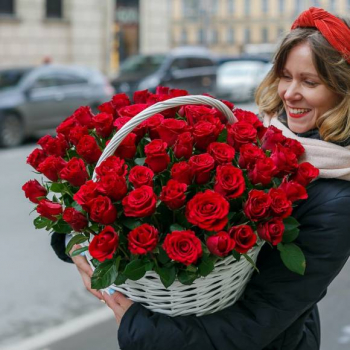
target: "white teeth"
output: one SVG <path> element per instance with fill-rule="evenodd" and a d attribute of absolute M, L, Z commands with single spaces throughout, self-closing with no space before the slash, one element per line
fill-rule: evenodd
<path fill-rule="evenodd" d="M 300 114 L 308 112 L 310 109 L 295 109 L 289 108 L 290 112 L 294 114 Z"/>

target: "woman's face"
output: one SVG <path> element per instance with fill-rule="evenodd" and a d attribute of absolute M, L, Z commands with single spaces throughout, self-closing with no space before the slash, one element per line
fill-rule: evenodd
<path fill-rule="evenodd" d="M 291 130 L 296 133 L 303 133 L 316 127 L 316 120 L 327 111 L 335 106 L 339 100 L 338 96 L 327 87 L 320 79 L 312 61 L 312 53 L 308 43 L 303 43 L 294 47 L 288 55 L 278 87 L 278 93 L 283 102 L 286 112 L 288 125 Z"/>

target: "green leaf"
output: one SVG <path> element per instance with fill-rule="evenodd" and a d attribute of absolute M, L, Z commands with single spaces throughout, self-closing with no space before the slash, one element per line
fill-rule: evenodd
<path fill-rule="evenodd" d="M 254 268 L 259 274 L 259 271 L 255 264 L 255 263 L 252 259 L 248 254 L 242 254 L 246 259 Z"/>
<path fill-rule="evenodd" d="M 75 244 L 80 244 L 86 241 L 87 241 L 88 238 L 85 235 L 81 234 L 77 234 L 76 236 L 75 234 L 69 242 L 66 248 L 66 254 L 69 255 L 69 253 Z"/>
<path fill-rule="evenodd" d="M 202 260 L 198 267 L 199 274 L 204 277 L 205 277 L 211 273 L 214 269 L 215 266 L 213 261 L 210 259 L 202 259 Z"/>
<path fill-rule="evenodd" d="M 141 278 L 145 275 L 146 272 L 144 263 L 140 260 L 134 260 L 127 264 L 127 265 L 123 273 L 126 277 L 132 280 L 137 280 Z"/>
<path fill-rule="evenodd" d="M 294 229 L 300 226 L 299 222 L 293 217 L 291 216 L 283 220 L 284 225 L 285 227 L 285 231 L 293 230 Z"/>
<path fill-rule="evenodd" d="M 284 244 L 280 243 L 276 246 L 280 252 L 281 258 L 285 266 L 290 270 L 298 274 L 303 275 L 304 275 L 305 271 L 306 265 L 305 257 L 301 249 L 296 245 L 292 243 L 290 243 Z"/>
<path fill-rule="evenodd" d="M 294 228 L 294 229 L 286 231 L 284 231 L 282 241 L 284 243 L 289 243 L 293 241 L 297 238 L 299 234 L 299 230 L 298 228 Z"/>
<path fill-rule="evenodd" d="M 40 216 L 36 218 L 33 222 L 36 229 L 39 229 L 47 227 L 51 222 L 49 219 L 41 216 Z"/>
<path fill-rule="evenodd" d="M 157 272 L 160 277 L 160 279 L 165 288 L 167 288 L 171 285 L 172 285 L 175 280 L 176 276 L 176 270 L 174 266 L 168 268 L 164 267 L 158 267 L 154 270 Z"/>
<path fill-rule="evenodd" d="M 65 187 L 65 185 L 61 183 L 59 183 L 53 182 L 50 187 L 50 191 L 53 192 L 58 193 L 62 193 L 64 191 Z"/>
<path fill-rule="evenodd" d="M 162 264 L 165 264 L 170 261 L 170 259 L 166 252 L 165 251 L 162 247 L 159 247 L 159 253 L 157 257 L 158 261 Z"/>
<path fill-rule="evenodd" d="M 115 260 L 110 259 L 112 260 L 107 260 L 102 263 L 95 269 L 91 279 L 91 288 L 99 290 L 100 289 L 106 288 L 112 284 L 115 280 L 117 277 L 117 273 L 115 261 Z"/>
<path fill-rule="evenodd" d="M 227 130 L 225 127 L 222 132 L 220 134 L 217 140 L 217 142 L 226 143 L 227 143 Z"/>
<path fill-rule="evenodd" d="M 236 251 L 234 249 L 232 252 L 233 257 L 238 261 L 240 261 L 242 255 Z"/>
<path fill-rule="evenodd" d="M 124 275 L 120 273 L 119 273 L 116 278 L 114 282 L 115 285 L 119 285 L 124 284 L 127 279 L 128 278 Z"/>
<path fill-rule="evenodd" d="M 142 158 L 136 158 L 135 161 L 136 164 L 139 165 L 143 166 L 145 162 L 146 157 Z"/>
<path fill-rule="evenodd" d="M 61 219 L 56 222 L 55 223 L 52 227 L 53 230 L 58 233 L 71 233 L 73 230 L 71 226 L 62 219 Z"/>
<path fill-rule="evenodd" d="M 185 228 L 178 224 L 173 224 L 171 225 L 170 226 L 170 230 L 171 232 L 176 231 L 182 231 L 186 230 Z"/>
<path fill-rule="evenodd" d="M 150 271 L 152 270 L 154 266 L 154 262 L 152 261 L 148 261 L 150 262 L 146 262 L 144 266 L 145 266 L 145 271 Z"/>
<path fill-rule="evenodd" d="M 129 218 L 124 218 L 121 220 L 121 224 L 122 224 L 129 229 L 132 230 L 142 225 L 142 222 L 135 219 L 136 218 L 131 218 L 127 217 Z"/>
<path fill-rule="evenodd" d="M 179 271 L 177 278 L 178 277 L 179 282 L 185 285 L 191 285 L 197 277 L 197 273 L 190 272 L 183 270 Z"/>
<path fill-rule="evenodd" d="M 84 247 L 82 248 L 77 249 L 71 254 L 72 258 L 74 256 L 76 256 L 89 249 L 87 248 L 89 247 Z"/>

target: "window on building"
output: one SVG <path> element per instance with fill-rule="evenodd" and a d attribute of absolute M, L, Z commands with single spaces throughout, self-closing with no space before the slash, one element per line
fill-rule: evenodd
<path fill-rule="evenodd" d="M 285 10 L 285 0 L 279 0 L 279 13 L 283 14 Z"/>
<path fill-rule="evenodd" d="M 245 28 L 244 33 L 244 43 L 246 44 L 250 43 L 251 39 L 251 35 L 250 28 Z"/>
<path fill-rule="evenodd" d="M 185 18 L 195 18 L 199 16 L 200 14 L 200 0 L 182 0 L 182 2 L 183 14 Z"/>
<path fill-rule="evenodd" d="M 263 29 L 262 27 L 262 41 L 263 43 L 267 43 L 269 41 L 268 34 L 269 34 L 268 32 L 268 28 L 264 27 Z"/>
<path fill-rule="evenodd" d="M 201 44 L 205 44 L 205 32 L 203 28 L 199 28 L 198 33 L 198 43 Z"/>
<path fill-rule="evenodd" d="M 250 15 L 251 7 L 251 1 L 249 0 L 245 0 L 244 5 L 244 13 L 247 17 L 248 16 Z"/>
<path fill-rule="evenodd" d="M 9 15 L 13 15 L 14 13 L 14 0 L 0 0 L 0 14 Z"/>
<path fill-rule="evenodd" d="M 235 36 L 234 29 L 232 28 L 228 28 L 227 36 L 228 42 L 228 43 L 233 44 L 235 41 Z"/>
<path fill-rule="evenodd" d="M 218 0 L 212 0 L 211 3 L 211 10 L 212 14 L 216 15 L 217 13 L 218 15 L 219 9 L 219 5 Z"/>
<path fill-rule="evenodd" d="M 63 7 L 62 0 L 46 0 L 46 17 L 49 18 L 63 18 Z"/>
<path fill-rule="evenodd" d="M 228 13 L 232 14 L 233 13 L 235 12 L 235 0 L 228 0 L 228 4 L 227 2 L 228 8 Z"/>
<path fill-rule="evenodd" d="M 211 43 L 214 44 L 218 44 L 219 39 L 218 36 L 218 30 L 214 29 L 211 32 Z"/>
<path fill-rule="evenodd" d="M 182 28 L 180 41 L 183 45 L 187 44 L 187 30 L 184 28 Z"/>
<path fill-rule="evenodd" d="M 330 0 L 329 3 L 329 11 L 331 12 L 335 12 L 336 10 L 336 0 Z"/>
<path fill-rule="evenodd" d="M 262 12 L 264 13 L 268 13 L 268 0 L 262 0 Z"/>

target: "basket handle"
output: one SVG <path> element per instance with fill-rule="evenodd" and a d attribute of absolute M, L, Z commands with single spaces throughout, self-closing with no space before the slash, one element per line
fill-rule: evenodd
<path fill-rule="evenodd" d="M 110 142 L 104 150 L 97 163 L 95 169 L 107 158 L 112 155 L 123 140 L 135 127 L 150 117 L 167 109 L 184 105 L 195 105 L 202 104 L 209 105 L 216 108 L 225 115 L 231 125 L 237 121 L 237 120 L 231 110 L 222 102 L 214 98 L 202 95 L 193 95 L 191 96 L 185 96 L 177 97 L 160 102 L 157 103 L 145 109 L 135 116 L 122 127 L 113 137 Z M 92 180 L 96 182 L 96 174 L 94 170 Z"/>

